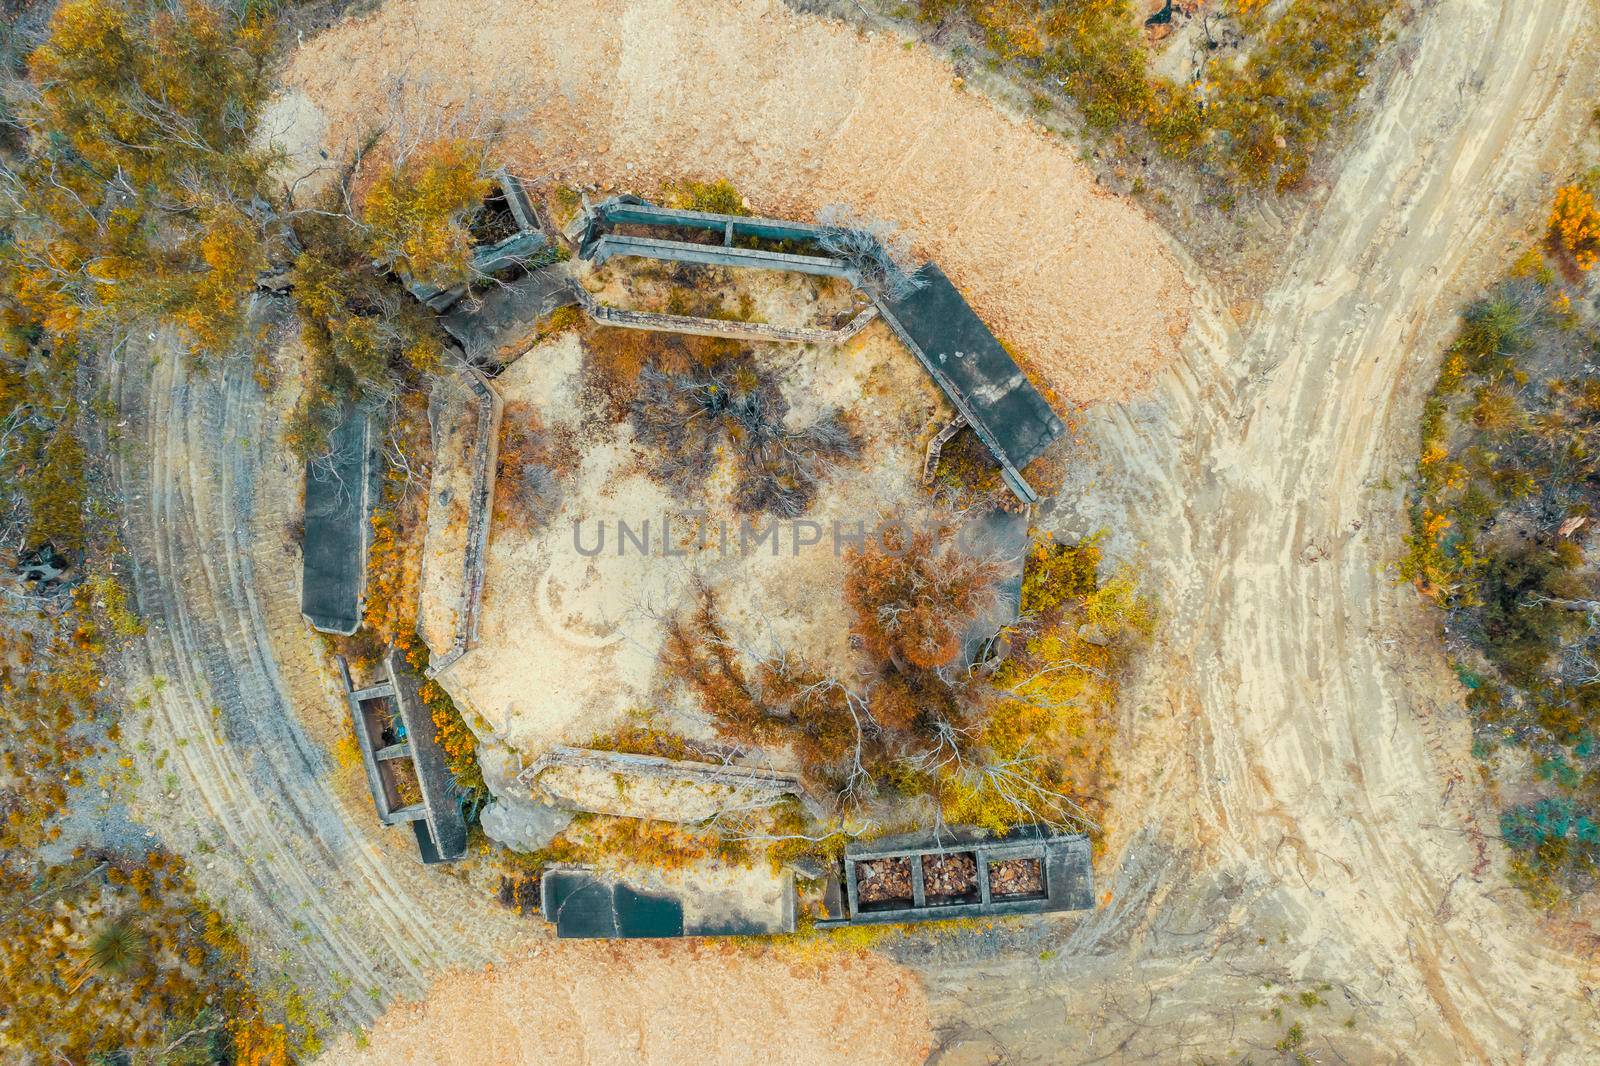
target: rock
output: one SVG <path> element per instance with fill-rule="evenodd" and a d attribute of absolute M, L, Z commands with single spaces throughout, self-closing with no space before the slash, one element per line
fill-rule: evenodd
<path fill-rule="evenodd" d="M 277 272 L 264 273 L 257 278 L 257 285 L 259 289 L 276 293 L 286 292 L 293 286 L 292 270 L 285 269 Z"/>
<path fill-rule="evenodd" d="M 493 797 L 481 813 L 481 825 L 486 835 L 505 846 L 517 851 L 534 851 L 545 846 L 572 822 L 572 812 L 548 806 L 531 799 L 515 781 L 519 768 L 514 753 L 493 739 L 480 741 L 478 753 L 485 781 Z"/>
<path fill-rule="evenodd" d="M 1099 625 L 1091 623 L 1087 623 L 1078 627 L 1077 634 L 1078 638 L 1088 643 L 1102 647 L 1107 646 L 1111 643 L 1111 639 Z"/>
<path fill-rule="evenodd" d="M 517 851 L 535 851 L 545 846 L 571 823 L 573 813 L 545 806 L 532 801 L 498 798 L 490 801 L 481 814 L 481 827 L 489 838 Z"/>

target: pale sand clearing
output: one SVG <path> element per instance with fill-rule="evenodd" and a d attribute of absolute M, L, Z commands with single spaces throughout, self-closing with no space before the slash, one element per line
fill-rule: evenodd
<path fill-rule="evenodd" d="M 322 137 L 332 159 L 342 159 L 367 131 L 384 122 L 403 140 L 431 136 L 444 127 L 486 129 L 491 119 L 504 119 L 503 153 L 523 173 L 654 194 L 663 180 L 729 178 L 759 212 L 805 218 L 833 203 L 904 226 L 920 252 L 937 260 L 999 335 L 1014 343 L 1042 386 L 1076 402 L 1128 398 L 1173 360 L 1189 319 L 1191 296 L 1157 226 L 1140 209 L 1098 188 L 1069 145 L 954 85 L 950 67 L 924 50 L 791 11 L 772 0 L 393 0 L 369 18 L 341 23 L 301 48 L 285 75 L 286 95 L 275 113 L 283 142 L 302 159 L 322 163 L 304 138 Z"/>
<path fill-rule="evenodd" d="M 343 1037 L 318 1061 L 326 1066 L 524 1066 L 554 1063 L 657 1066 L 734 1064 L 772 1066 L 897 1066 L 923 1062 L 930 1045 L 923 991 L 912 974 L 875 955 L 844 955 L 804 963 L 773 953 L 674 941 L 618 945 L 570 942 L 539 946 L 523 958 L 490 972 L 474 969 L 448 972 L 432 987 L 423 1005 L 392 1008 L 370 1032 L 366 1048 L 356 1049 L 354 1037 Z"/>
<path fill-rule="evenodd" d="M 528 403 L 546 426 L 576 433 L 582 460 L 563 484 L 560 509 L 545 526 L 533 530 L 499 522 L 492 530 L 478 643 L 440 678 L 454 698 L 480 716 L 495 739 L 531 759 L 555 743 L 581 744 L 618 724 L 639 707 L 672 708 L 672 693 L 662 692 L 658 666 L 664 619 L 687 605 L 696 573 L 714 590 L 735 638 L 763 651 L 778 647 L 848 669 L 848 620 L 842 597 L 845 560 L 833 550 L 832 522 L 854 532 L 858 520 L 873 528 L 884 509 L 925 506 L 915 482 L 922 462 L 918 433 L 949 416 L 946 406 L 924 373 L 882 324 L 873 324 L 841 348 L 757 346 L 753 354 L 778 377 L 796 427 L 833 406 L 850 412 L 864 447 L 860 459 L 843 463 L 822 485 L 808 515 L 818 542 L 795 549 L 795 528 L 785 525 L 776 556 L 767 541 L 744 552 L 739 515 L 732 510 L 732 464 L 726 461 L 693 500 L 679 500 L 643 472 L 649 455 L 634 442 L 630 425 L 585 419 L 580 406 L 581 350 L 575 332 L 542 343 L 506 369 L 493 385 L 511 409 Z M 685 508 L 700 507 L 727 533 L 708 531 L 703 549 L 683 557 L 663 557 L 660 541 L 663 515 L 672 515 L 675 551 L 694 547 Z M 427 557 L 441 573 L 458 552 L 462 523 L 430 524 Z M 428 586 L 425 616 L 448 616 L 455 603 L 452 585 Z M 651 555 L 618 547 L 618 520 L 640 535 L 650 525 Z M 586 551 L 597 547 L 601 522 L 606 526 L 604 550 L 593 558 L 580 553 L 573 534 L 579 521 Z M 434 479 L 447 481 L 449 456 L 441 455 Z M 691 713 L 675 723 L 693 734 L 699 721 Z M 449 630 L 427 633 L 436 653 Z M 758 532 L 769 520 L 755 517 Z"/>

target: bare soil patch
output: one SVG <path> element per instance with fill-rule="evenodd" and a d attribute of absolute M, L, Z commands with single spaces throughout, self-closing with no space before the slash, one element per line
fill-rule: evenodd
<path fill-rule="evenodd" d="M 721 459 L 692 498 L 679 498 L 648 471 L 661 450 L 637 440 L 630 422 L 607 413 L 636 392 L 638 385 L 602 374 L 610 398 L 594 395 L 594 353 L 585 353 L 575 332 L 548 339 L 508 367 L 494 385 L 506 403 L 501 449 L 536 417 L 540 431 L 560 436 L 571 453 L 548 496 L 551 512 L 540 523 L 501 521 L 492 528 L 478 645 L 440 677 L 460 706 L 474 710 L 502 742 L 531 759 L 555 743 L 581 744 L 618 726 L 635 707 L 674 708 L 657 670 L 663 621 L 688 603 L 698 580 L 715 590 L 737 631 L 849 668 L 848 617 L 836 591 L 843 585 L 845 561 L 835 549 L 833 529 L 875 524 L 884 508 L 927 506 L 916 480 L 920 470 L 919 434 L 946 416 L 944 402 L 913 359 L 880 323 L 838 348 L 756 345 L 747 357 L 775 377 L 789 410 L 786 424 L 800 427 L 833 407 L 847 412 L 861 441 L 861 454 L 828 473 L 804 517 L 817 523 L 814 539 L 797 547 L 793 525 L 780 527 L 779 544 L 747 542 L 743 522 L 759 533 L 773 527 L 771 515 L 742 515 L 734 506 L 733 463 Z M 429 528 L 429 573 L 449 573 L 463 526 Z M 423 617 L 453 618 L 456 586 L 441 581 L 426 588 Z M 631 331 L 600 330 L 587 342 L 598 351 L 644 336 Z M 673 724 L 691 736 L 706 732 L 703 717 L 684 712 Z M 620 538 L 619 523 L 650 539 L 648 552 Z M 453 629 L 432 623 L 424 631 L 430 642 L 447 641 Z M 740 287 L 763 298 L 767 291 L 762 275 Z M 435 482 L 459 477 L 439 461 Z M 704 507 L 703 531 L 685 513 Z M 674 554 L 668 556 L 661 537 L 671 528 Z"/>
<path fill-rule="evenodd" d="M 370 1032 L 366 1048 L 357 1050 L 353 1037 L 341 1040 L 319 1062 L 334 1066 L 432 1066 L 552 1063 L 665 1066 L 760 1062 L 883 1066 L 922 1063 L 930 1047 L 925 1001 L 913 974 L 875 955 L 839 955 L 803 965 L 779 954 L 678 941 L 627 945 L 569 942 L 540 947 L 524 958 L 492 971 L 458 970 L 446 974 L 432 987 L 425 1004 L 393 1008 Z"/>
<path fill-rule="evenodd" d="M 282 138 L 297 158 L 321 159 L 302 140 L 318 136 L 333 158 L 346 156 L 371 128 L 386 119 L 395 138 L 424 138 L 443 128 L 475 129 L 501 118 L 506 156 L 524 173 L 651 194 L 668 180 L 729 178 L 761 213 L 807 217 L 835 202 L 903 226 L 921 252 L 937 260 L 996 331 L 1016 346 L 1042 384 L 1077 402 L 1129 398 L 1172 361 L 1191 314 L 1189 290 L 1161 232 L 1140 209 L 1098 187 L 1069 145 L 960 86 L 946 62 L 897 39 L 794 13 L 779 3 L 669 0 L 395 0 L 369 18 L 342 23 L 301 48 L 285 76 L 294 119 L 282 121 Z"/>

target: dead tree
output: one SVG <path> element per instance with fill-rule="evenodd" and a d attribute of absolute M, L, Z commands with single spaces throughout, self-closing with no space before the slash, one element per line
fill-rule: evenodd
<path fill-rule="evenodd" d="M 923 281 L 915 275 L 910 258 L 910 243 L 893 224 L 880 220 L 860 220 L 853 218 L 848 210 L 838 205 L 830 205 L 818 213 L 818 220 L 823 228 L 816 239 L 819 246 L 833 256 L 850 264 L 861 287 L 892 301 L 902 300 L 922 287 Z"/>

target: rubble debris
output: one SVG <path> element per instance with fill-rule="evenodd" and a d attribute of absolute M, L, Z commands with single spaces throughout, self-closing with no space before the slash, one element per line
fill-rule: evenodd
<path fill-rule="evenodd" d="M 929 854 L 922 857 L 925 898 L 931 903 L 940 902 L 970 901 L 977 898 L 979 891 L 976 857 L 970 852 L 947 854 Z"/>
<path fill-rule="evenodd" d="M 908 901 L 912 899 L 911 865 L 905 858 L 886 858 L 858 864 L 856 868 L 857 874 L 858 899 L 865 904 L 893 901 Z"/>
<path fill-rule="evenodd" d="M 991 897 L 1010 896 L 1044 895 L 1044 884 L 1041 861 L 1037 858 L 1020 858 L 991 862 L 988 867 Z"/>

